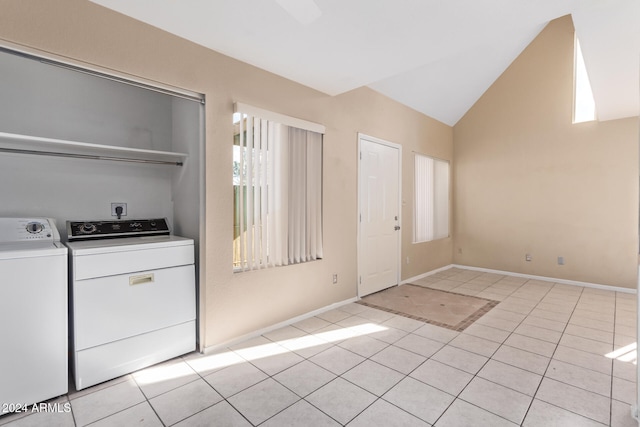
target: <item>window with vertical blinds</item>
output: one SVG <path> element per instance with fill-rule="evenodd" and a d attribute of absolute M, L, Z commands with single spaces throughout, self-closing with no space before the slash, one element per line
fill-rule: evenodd
<path fill-rule="evenodd" d="M 447 237 L 449 236 L 449 162 L 415 153 L 414 182 L 414 221 L 413 243 L 426 242 Z"/>
<path fill-rule="evenodd" d="M 233 171 L 234 199 L 234 247 L 233 266 L 236 271 L 251 270 L 299 263 L 322 258 L 322 140 L 324 128 L 316 124 L 262 110 L 238 103 L 234 117 L 234 148 Z"/>

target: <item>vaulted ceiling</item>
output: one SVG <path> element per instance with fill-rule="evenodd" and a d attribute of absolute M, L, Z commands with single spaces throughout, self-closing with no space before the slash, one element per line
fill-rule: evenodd
<path fill-rule="evenodd" d="M 91 0 L 97 3 L 229 56 L 334 96 L 365 85 L 448 125 L 454 125 L 545 26 L 551 20 L 571 13 L 583 51 L 600 121 L 639 115 L 640 108 L 640 1 L 635 0 L 205 0 Z"/>

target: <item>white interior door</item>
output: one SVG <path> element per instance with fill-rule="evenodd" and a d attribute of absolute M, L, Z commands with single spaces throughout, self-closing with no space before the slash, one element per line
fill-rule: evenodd
<path fill-rule="evenodd" d="M 400 188 L 401 146 L 363 135 L 359 135 L 359 148 L 360 152 L 359 169 L 359 232 L 358 265 L 359 275 L 358 294 L 361 297 L 387 288 L 399 284 L 400 241 Z"/>

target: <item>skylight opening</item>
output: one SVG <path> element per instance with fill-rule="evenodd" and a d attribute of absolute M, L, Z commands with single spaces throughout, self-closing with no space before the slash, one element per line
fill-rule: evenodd
<path fill-rule="evenodd" d="M 574 69 L 574 114 L 573 123 L 581 123 L 596 120 L 595 102 L 594 99 L 579 41 L 576 35 L 575 40 Z"/>

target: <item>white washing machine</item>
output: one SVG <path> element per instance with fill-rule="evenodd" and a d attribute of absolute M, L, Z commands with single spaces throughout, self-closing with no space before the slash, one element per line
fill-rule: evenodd
<path fill-rule="evenodd" d="M 67 248 L 59 242 L 60 238 L 54 220 L 45 218 L 0 218 L 0 406 L 0 416 L 3 412 L 19 410 L 21 405 L 29 405 L 68 393 L 68 366 L 67 289 L 68 285 L 67 266 Z"/>

